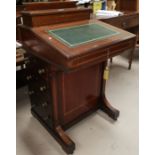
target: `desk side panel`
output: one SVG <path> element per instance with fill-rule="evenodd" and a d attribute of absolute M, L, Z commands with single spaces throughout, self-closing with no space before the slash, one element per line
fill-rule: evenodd
<path fill-rule="evenodd" d="M 101 66 L 101 62 L 100 64 L 94 65 L 90 67 L 76 71 L 70 72 L 68 73 L 60 72 L 58 76 L 58 84 L 57 88 L 58 88 L 59 103 L 60 117 L 61 123 L 64 127 L 65 126 L 71 123 L 76 119 L 79 118 L 89 112 L 97 109 L 99 105 L 98 103 L 100 94 L 101 83 L 102 73 Z"/>

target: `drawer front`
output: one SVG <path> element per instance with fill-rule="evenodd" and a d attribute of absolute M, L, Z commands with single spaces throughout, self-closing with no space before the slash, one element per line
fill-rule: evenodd
<path fill-rule="evenodd" d="M 138 16 L 136 17 L 137 16 L 133 16 L 129 17 L 126 17 L 122 19 L 121 18 L 120 24 L 120 28 L 125 29 L 127 29 L 138 26 L 139 25 L 139 21 Z"/>
<path fill-rule="evenodd" d="M 48 87 L 47 83 L 46 83 L 43 81 L 37 81 L 35 82 L 34 82 L 30 84 L 29 85 L 29 95 L 31 102 L 32 107 L 37 111 L 42 118 L 47 118 L 49 115 L 51 111 L 50 106 L 50 101 L 51 103 L 50 96 L 49 91 L 50 93 L 50 91 Z"/>
<path fill-rule="evenodd" d="M 25 76 L 28 81 L 28 85 L 29 93 L 28 92 L 31 102 L 31 107 L 35 110 L 38 115 L 44 119 L 44 120 L 49 119 L 49 115 L 50 116 L 52 111 L 51 106 L 51 101 L 49 83 L 48 85 L 49 80 L 48 77 L 49 65 L 36 58 L 31 57 L 27 63 L 26 62 L 27 71 L 26 76 Z"/>
<path fill-rule="evenodd" d="M 127 21 L 127 28 L 130 28 L 135 27 L 139 25 L 139 18 L 137 17 L 129 17 L 131 18 L 127 19 L 126 23 Z"/>
<path fill-rule="evenodd" d="M 103 21 L 114 26 L 119 27 L 117 28 L 128 29 L 139 25 L 139 19 L 138 15 L 134 15 L 132 16 L 122 16 L 113 18 L 105 19 L 100 20 Z"/>
<path fill-rule="evenodd" d="M 71 63 L 72 66 L 70 66 L 75 68 L 83 65 L 87 66 L 91 64 L 91 65 L 94 64 L 101 62 L 106 61 L 108 57 L 112 57 L 120 54 L 124 51 L 128 49 L 130 49 L 134 47 L 134 41 L 136 40 L 130 39 L 132 40 L 128 40 L 120 43 L 116 43 L 115 45 L 103 48 L 105 49 L 103 50 L 104 49 L 99 49 L 94 52 L 90 53 L 86 55 L 84 55 L 80 57 L 73 59 Z"/>
<path fill-rule="evenodd" d="M 35 100 L 35 102 L 33 102 L 32 108 L 36 110 L 35 111 L 43 118 L 41 119 L 47 120 L 50 116 L 50 108 L 48 107 L 50 107 L 48 102 L 42 102 L 39 100 Z"/>
<path fill-rule="evenodd" d="M 117 28 L 122 28 L 122 20 L 120 19 L 108 19 L 106 20 L 102 20 L 105 22 L 114 26 L 119 27 Z"/>
<path fill-rule="evenodd" d="M 72 67 L 77 67 L 81 66 L 85 64 L 89 64 L 94 62 L 99 61 L 101 62 L 102 60 L 107 58 L 107 49 L 104 50 L 102 49 L 99 50 L 90 54 L 85 55 L 77 58 L 73 59 L 71 63 Z"/>
<path fill-rule="evenodd" d="M 126 41 L 122 43 L 115 45 L 111 46 L 108 51 L 110 51 L 109 56 L 110 57 L 112 57 L 120 54 L 124 51 L 128 49 L 135 47 L 133 46 L 134 44 L 133 40 L 128 40 L 130 41 Z"/>
<path fill-rule="evenodd" d="M 48 70 L 49 66 L 45 63 L 41 62 L 43 61 L 38 61 L 37 59 L 31 58 L 26 62 L 26 67 L 27 69 L 25 77 L 26 80 L 30 83 L 40 79 L 45 80 L 49 79 L 48 78 Z"/>
<path fill-rule="evenodd" d="M 29 87 L 30 93 L 32 90 L 32 93 L 38 95 L 38 99 L 39 98 L 42 100 L 41 98 L 46 98 L 44 99 L 50 100 L 49 95 L 49 90 L 50 90 L 47 82 L 38 80 L 36 81 L 35 81 L 30 84 L 29 83 Z"/>

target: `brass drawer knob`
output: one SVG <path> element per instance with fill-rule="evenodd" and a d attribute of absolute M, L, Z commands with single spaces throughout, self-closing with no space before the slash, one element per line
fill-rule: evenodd
<path fill-rule="evenodd" d="M 47 107 L 47 102 L 43 102 L 45 103 L 42 103 L 42 107 Z"/>
<path fill-rule="evenodd" d="M 39 68 L 38 73 L 41 74 L 45 73 L 45 69 L 40 69 Z"/>
<path fill-rule="evenodd" d="M 123 22 L 122 25 L 124 28 L 128 25 L 127 24 L 126 22 Z"/>
<path fill-rule="evenodd" d="M 42 86 L 41 88 L 40 86 L 40 91 L 42 91 L 46 90 L 46 86 Z"/>
<path fill-rule="evenodd" d="M 25 78 L 28 80 L 32 79 L 32 77 L 33 76 L 29 75 Z"/>
<path fill-rule="evenodd" d="M 25 63 L 26 65 L 30 63 L 30 62 L 29 58 L 28 60 L 25 60 Z"/>
<path fill-rule="evenodd" d="M 33 89 L 32 91 L 29 91 L 28 94 L 30 95 L 34 94 L 34 93 Z"/>

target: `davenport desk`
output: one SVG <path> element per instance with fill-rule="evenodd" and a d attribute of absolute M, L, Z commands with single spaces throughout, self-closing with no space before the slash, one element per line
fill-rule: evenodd
<path fill-rule="evenodd" d="M 117 120 L 119 115 L 119 111 L 113 107 L 111 105 L 108 101 L 105 94 L 105 87 L 106 81 L 103 77 L 103 73 L 107 63 L 107 59 L 117 55 L 127 49 L 132 49 L 135 47 L 136 39 L 135 35 L 110 25 L 100 21 L 87 19 L 84 20 L 77 18 L 77 20 L 54 24 L 52 18 L 53 14 L 49 11 L 37 11 L 23 12 L 23 20 L 24 24 L 20 26 L 23 46 L 28 51 L 31 56 L 31 62 L 27 63 L 27 67 L 30 67 L 29 72 L 29 93 L 31 101 L 31 111 L 34 117 L 36 117 L 41 123 L 58 142 L 67 154 L 72 154 L 75 149 L 75 144 L 65 132 L 65 130 L 98 109 L 100 109 L 109 115 L 112 119 Z"/>

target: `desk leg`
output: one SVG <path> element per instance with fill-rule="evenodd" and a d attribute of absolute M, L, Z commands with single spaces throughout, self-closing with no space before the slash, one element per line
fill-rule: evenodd
<path fill-rule="evenodd" d="M 135 48 L 133 48 L 130 53 L 129 58 L 129 66 L 128 68 L 130 71 L 132 63 L 134 54 Z"/>
<path fill-rule="evenodd" d="M 114 62 L 113 61 L 113 58 L 110 58 L 110 63 Z"/>
<path fill-rule="evenodd" d="M 109 115 L 109 118 L 110 116 L 113 120 L 117 120 L 118 117 L 120 112 L 118 111 L 120 110 L 115 109 L 108 101 L 105 94 L 106 80 L 103 79 L 103 76 L 102 78 L 101 93 L 101 99 L 100 104 L 101 102 L 100 106 L 101 110 L 105 112 L 105 113 Z M 108 62 L 104 62 L 102 68 L 102 72 L 104 72 L 105 67 L 107 63 Z"/>
<path fill-rule="evenodd" d="M 119 118 L 119 112 L 120 114 L 119 110 L 115 109 L 108 101 L 105 96 L 103 97 L 102 98 L 102 103 L 101 110 L 105 112 L 107 114 L 109 114 L 107 115 L 113 119 L 113 120 L 117 120 L 118 116 Z"/>

